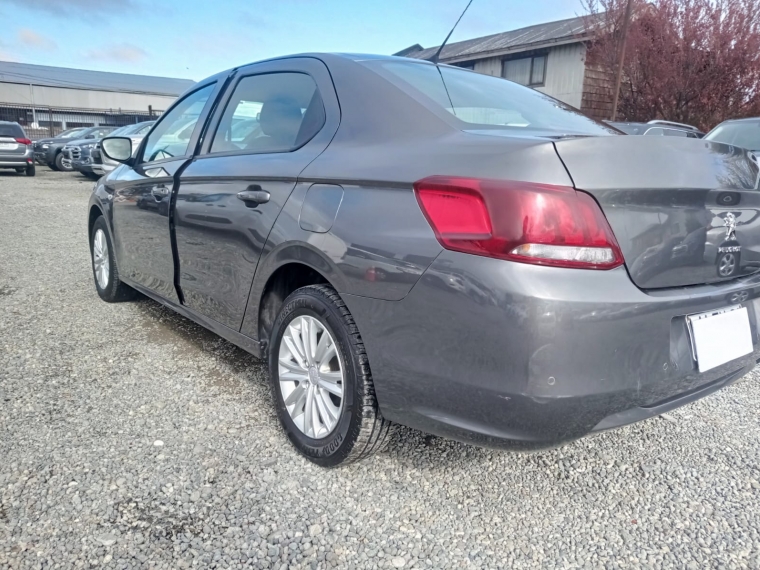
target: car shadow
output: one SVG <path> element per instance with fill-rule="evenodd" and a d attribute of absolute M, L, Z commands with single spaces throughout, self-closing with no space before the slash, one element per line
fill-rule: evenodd
<path fill-rule="evenodd" d="M 146 331 L 146 341 L 155 345 L 170 345 L 182 351 L 188 351 L 192 354 L 212 356 L 221 365 L 228 367 L 232 374 L 246 374 L 254 367 L 264 366 L 264 361 L 252 355 L 202 326 L 147 297 L 141 295 L 134 303 L 145 325 Z"/>

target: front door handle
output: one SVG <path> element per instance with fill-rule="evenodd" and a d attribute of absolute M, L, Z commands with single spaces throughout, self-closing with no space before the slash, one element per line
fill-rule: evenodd
<path fill-rule="evenodd" d="M 255 205 L 267 203 L 270 199 L 270 193 L 264 190 L 260 189 L 255 190 L 249 189 L 238 193 L 237 197 L 248 204 Z"/>

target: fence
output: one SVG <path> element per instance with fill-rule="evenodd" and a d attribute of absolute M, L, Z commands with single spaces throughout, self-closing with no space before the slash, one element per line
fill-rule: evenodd
<path fill-rule="evenodd" d="M 24 129 L 28 137 L 33 140 L 55 136 L 65 130 L 77 127 L 102 126 L 124 126 L 154 119 L 163 113 L 150 107 L 146 111 L 124 110 L 85 109 L 50 107 L 38 107 L 0 102 L 0 121 L 18 122 Z"/>

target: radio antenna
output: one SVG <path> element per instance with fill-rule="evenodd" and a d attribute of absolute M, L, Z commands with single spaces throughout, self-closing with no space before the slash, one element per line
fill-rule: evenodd
<path fill-rule="evenodd" d="M 439 57 L 442 51 L 452 34 L 464 15 L 471 5 L 473 0 L 470 0 L 462 13 L 446 37 L 444 41 L 435 54 L 429 61 L 435 64 L 437 64 L 439 60 Z"/>

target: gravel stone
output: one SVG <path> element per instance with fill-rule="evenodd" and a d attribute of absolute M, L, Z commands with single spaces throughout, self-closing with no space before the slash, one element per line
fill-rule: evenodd
<path fill-rule="evenodd" d="M 123 570 L 192 568 L 361 569 L 398 567 L 426 569 L 641 568 L 760 568 L 760 374 L 756 371 L 731 387 L 658 418 L 577 441 L 558 449 L 523 455 L 478 448 L 404 429 L 398 430 L 386 451 L 358 464 L 331 470 L 321 469 L 298 456 L 283 433 L 272 408 L 265 364 L 202 328 L 147 299 L 110 305 L 100 301 L 93 285 L 86 231 L 87 203 L 93 183 L 76 173 L 57 173 L 39 166 L 35 179 L 0 171 L 0 569 L 105 567 Z"/>

